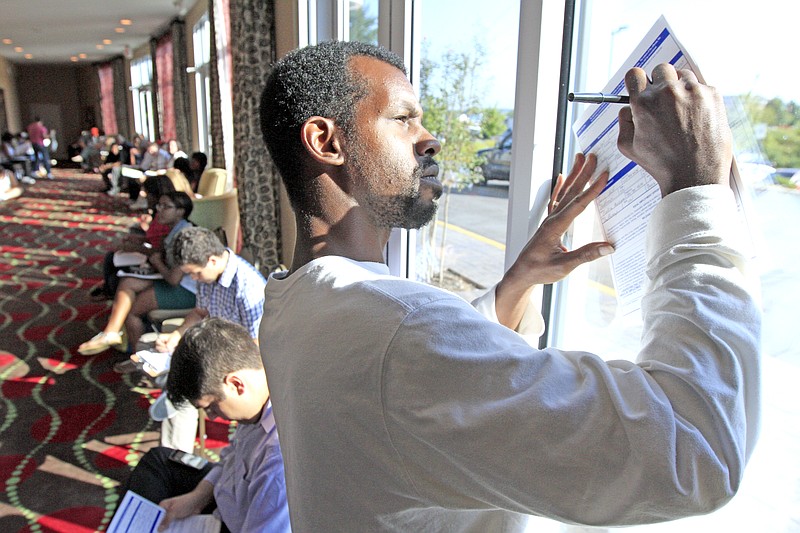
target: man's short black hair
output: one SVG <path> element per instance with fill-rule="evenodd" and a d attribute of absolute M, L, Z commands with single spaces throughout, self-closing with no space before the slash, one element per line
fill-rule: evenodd
<path fill-rule="evenodd" d="M 226 250 L 215 233 L 208 229 L 203 227 L 189 227 L 182 230 L 176 235 L 172 245 L 172 255 L 174 263 L 178 267 L 190 264 L 204 267 L 211 256 L 221 256 Z"/>
<path fill-rule="evenodd" d="M 175 191 L 173 183 L 166 175 L 160 174 L 155 176 L 148 176 L 143 183 L 142 187 L 147 194 L 148 199 L 152 198 L 154 204 L 163 195 Z"/>
<path fill-rule="evenodd" d="M 208 158 L 206 154 L 200 151 L 191 153 L 190 159 L 195 161 L 198 167 L 198 171 L 202 172 L 206 167 L 208 163 Z"/>
<path fill-rule="evenodd" d="M 188 220 L 193 208 L 193 200 L 185 192 L 173 190 L 162 195 L 168 197 L 178 209 L 183 209 L 184 211 L 183 218 Z"/>
<path fill-rule="evenodd" d="M 187 179 L 191 175 L 192 171 L 189 159 L 184 157 L 178 157 L 173 162 L 173 167 L 181 172 Z"/>
<path fill-rule="evenodd" d="M 357 41 L 330 41 L 292 51 L 274 64 L 262 94 L 260 108 L 262 133 L 270 153 L 281 174 L 291 201 L 296 210 L 306 213 L 313 202 L 313 198 L 302 178 L 302 170 L 305 157 L 300 140 L 300 127 L 311 116 L 319 116 L 332 119 L 347 135 L 351 130 L 354 108 L 357 102 L 366 94 L 364 81 L 355 76 L 349 65 L 351 58 L 358 56 L 372 57 L 396 67 L 405 74 L 405 68 L 401 58 L 385 48 Z"/>
<path fill-rule="evenodd" d="M 218 400 L 223 398 L 223 384 L 226 376 L 230 373 L 246 369 L 262 369 L 263 365 L 258 347 L 245 328 L 238 324 L 219 318 L 207 318 L 187 330 L 172 355 L 166 388 L 169 400 L 177 406 L 187 401 L 196 402 L 209 394 Z"/>

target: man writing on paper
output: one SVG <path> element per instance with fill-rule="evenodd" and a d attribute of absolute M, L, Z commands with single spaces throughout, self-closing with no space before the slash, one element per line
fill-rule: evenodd
<path fill-rule="evenodd" d="M 640 68 L 628 72 L 631 105 L 621 114 L 620 148 L 654 175 L 665 194 L 650 223 L 649 244 L 651 288 L 644 302 L 645 333 L 637 362 L 604 361 L 593 353 L 535 349 L 515 331 L 523 320 L 533 285 L 557 281 L 576 266 L 608 252 L 607 243 L 594 243 L 573 251 L 564 250 L 560 239 L 572 221 L 602 190 L 606 175 L 584 190 L 597 161 L 579 156 L 569 177 L 555 186 L 551 212 L 498 285 L 472 307 L 448 292 L 390 275 L 382 256 L 392 227 L 419 227 L 432 219 L 441 190 L 434 159 L 441 146 L 421 124 L 422 111 L 399 58 L 380 48 L 356 42 L 331 42 L 291 52 L 274 66 L 261 99 L 262 128 L 269 151 L 279 168 L 295 211 L 298 237 L 291 270 L 270 276 L 261 331 L 261 347 L 281 436 L 292 525 L 297 531 L 523 531 L 526 513 L 595 526 L 652 522 L 712 511 L 730 499 L 737 490 L 757 435 L 760 312 L 749 290 L 732 192 L 725 186 L 731 163 L 731 137 L 720 96 L 685 73 L 663 64 L 652 73 L 652 84 Z"/>
<path fill-rule="evenodd" d="M 198 470 L 169 460 L 171 449 L 163 447 L 153 448 L 142 458 L 124 487 L 124 491 L 130 490 L 166 509 L 167 515 L 159 528 L 164 529 L 173 520 L 213 510 L 230 532 L 290 532 L 282 458 L 265 375 L 257 346 L 242 326 L 217 318 L 210 318 L 187 330 L 173 354 L 167 385 L 170 400 L 177 405 L 187 402 L 214 415 L 240 423 L 231 442 L 221 453 L 220 462 Z"/>

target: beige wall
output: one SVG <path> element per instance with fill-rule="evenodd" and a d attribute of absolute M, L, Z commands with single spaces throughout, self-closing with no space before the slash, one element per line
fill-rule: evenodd
<path fill-rule="evenodd" d="M 83 66 L 52 64 L 35 64 L 31 65 L 17 64 L 16 69 L 16 82 L 19 98 L 21 125 L 28 125 L 37 115 L 41 117 L 46 127 L 57 130 L 59 148 L 55 158 L 66 158 L 66 146 L 76 140 L 82 131 L 98 124 L 100 115 L 96 75 L 92 66 L 88 65 Z"/>
<path fill-rule="evenodd" d="M 16 83 L 16 70 L 15 65 L 0 55 L 0 86 L 3 90 L 3 94 L 5 103 L 5 109 L 8 131 L 15 133 L 20 132 L 23 126 L 20 114 Z"/>

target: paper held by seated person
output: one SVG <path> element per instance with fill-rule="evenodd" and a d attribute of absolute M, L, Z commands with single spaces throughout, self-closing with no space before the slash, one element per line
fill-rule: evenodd
<path fill-rule="evenodd" d="M 107 531 L 111 533 L 152 533 L 158 531 L 158 527 L 166 513 L 165 509 L 131 491 L 127 491 L 114 515 Z M 203 514 L 190 516 L 186 518 L 172 521 L 165 531 L 167 533 L 218 533 L 221 529 L 221 522 L 214 515 Z"/>
<path fill-rule="evenodd" d="M 154 280 L 163 278 L 162 274 L 155 270 L 149 263 L 137 266 L 128 266 L 117 269 L 117 277 L 134 277 L 136 278 Z"/>
<path fill-rule="evenodd" d="M 114 253 L 113 260 L 114 266 L 118 267 L 135 266 L 139 266 L 147 263 L 148 258 L 145 254 L 138 252 L 128 252 L 118 251 Z"/>
<path fill-rule="evenodd" d="M 610 257 L 613 281 L 616 293 L 618 315 L 626 315 L 638 311 L 647 286 L 645 246 L 645 234 L 648 221 L 661 196 L 658 184 L 645 170 L 621 154 L 617 148 L 619 104 L 602 103 L 598 105 L 590 105 L 574 126 L 579 146 L 584 153 L 595 153 L 598 159 L 598 170 L 609 170 L 609 182 L 595 202 L 605 238 L 615 246 L 615 252 Z M 656 23 L 603 89 L 605 94 L 620 94 L 625 91 L 624 76 L 631 67 L 640 67 L 650 75 L 654 67 L 661 63 L 670 63 L 677 69 L 688 69 L 693 71 L 700 82 L 706 83 L 697 66 L 675 36 L 663 15 Z M 744 195 L 738 171 L 734 160 L 730 181 L 742 216 L 746 218 L 746 211 L 742 202 Z"/>
<path fill-rule="evenodd" d="M 148 350 L 141 350 L 130 356 L 131 360 L 142 365 L 142 370 L 152 377 L 156 377 L 165 374 L 169 371 L 171 360 L 171 352 L 159 352 Z"/>

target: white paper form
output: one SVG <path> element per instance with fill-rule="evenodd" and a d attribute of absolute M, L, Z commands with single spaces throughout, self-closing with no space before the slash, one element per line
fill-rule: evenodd
<path fill-rule="evenodd" d="M 165 509 L 131 491 L 127 491 L 114 516 L 108 529 L 108 533 L 157 533 L 159 525 L 166 513 Z M 219 533 L 221 526 L 220 520 L 213 515 L 193 515 L 186 518 L 172 521 L 164 533 Z"/>
<path fill-rule="evenodd" d="M 619 313 L 625 315 L 639 310 L 646 286 L 645 234 L 647 223 L 661 196 L 658 184 L 646 171 L 622 155 L 617 148 L 619 104 L 592 105 L 573 126 L 583 153 L 595 153 L 598 158 L 598 170 L 609 170 L 609 183 L 597 199 L 596 204 L 606 239 L 615 246 L 615 252 L 610 257 Z M 608 94 L 620 94 L 625 90 L 624 75 L 632 67 L 641 67 L 650 75 L 654 67 L 661 63 L 670 63 L 677 69 L 691 69 L 702 83 L 704 79 L 675 36 L 662 15 L 602 91 Z"/>

